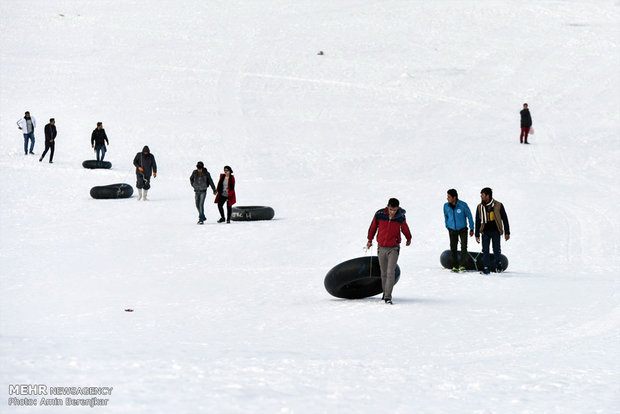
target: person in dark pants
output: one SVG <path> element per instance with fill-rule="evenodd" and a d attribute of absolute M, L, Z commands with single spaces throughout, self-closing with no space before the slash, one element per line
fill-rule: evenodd
<path fill-rule="evenodd" d="M 207 189 L 210 187 L 215 195 L 216 193 L 215 186 L 211 176 L 207 169 L 204 166 L 204 162 L 199 161 L 196 166 L 196 170 L 194 170 L 190 177 L 190 182 L 195 192 L 195 201 L 199 216 L 198 224 L 203 224 L 206 219 L 204 211 L 204 205 Z"/>
<path fill-rule="evenodd" d="M 532 125 L 532 121 L 530 113 L 528 108 L 528 104 L 524 102 L 523 108 L 520 112 L 521 118 L 521 126 L 520 143 L 529 144 L 527 140 L 530 129 Z"/>
<path fill-rule="evenodd" d="M 217 186 L 217 193 L 214 202 L 218 204 L 218 209 L 221 216 L 217 223 L 227 222 L 229 224 L 232 212 L 232 205 L 236 204 L 235 181 L 233 174 L 232 176 L 233 171 L 230 166 L 225 166 L 223 175 L 221 173 Z M 225 220 L 223 206 L 226 202 L 227 206 L 227 215 Z"/>
<path fill-rule="evenodd" d="M 18 129 L 22 131 L 24 139 L 24 151 L 25 155 L 34 154 L 33 150 L 34 148 L 35 140 L 34 131 L 36 127 L 36 119 L 30 115 L 29 111 L 26 111 L 24 117 L 17 121 Z M 27 146 L 30 140 L 30 147 Z"/>
<path fill-rule="evenodd" d="M 468 206 L 465 202 L 458 199 L 458 192 L 454 189 L 447 190 L 447 201 L 444 205 L 444 213 L 445 225 L 449 233 L 451 254 L 453 266 L 452 271 L 457 272 L 461 272 L 465 270 L 464 261 L 467 254 L 467 247 L 468 241 L 467 237 L 468 229 L 467 225 L 469 222 L 469 237 L 473 236 L 474 232 L 474 223 L 471 212 Z M 458 259 L 457 249 L 459 237 L 461 242 L 461 259 L 459 263 Z"/>
<path fill-rule="evenodd" d="M 45 149 L 39 160 L 41 162 L 46 155 L 49 149 L 50 151 L 50 156 L 49 163 L 53 163 L 53 159 L 55 147 L 55 139 L 57 135 L 57 130 L 55 124 L 55 119 L 51 118 L 48 124 L 44 127 L 45 139 Z"/>
<path fill-rule="evenodd" d="M 136 175 L 137 177 L 136 186 L 138 190 L 138 201 L 143 200 L 148 202 L 147 194 L 150 187 L 150 176 L 157 177 L 157 164 L 154 155 L 150 153 L 149 147 L 145 145 L 143 148 L 142 152 L 138 152 L 134 158 L 133 164 L 136 168 Z"/>
<path fill-rule="evenodd" d="M 102 126 L 102 122 L 97 122 L 97 127 L 93 131 L 91 135 L 91 145 L 94 149 L 96 153 L 96 157 L 97 161 L 103 161 L 107 150 L 106 144 L 109 145 L 109 141 L 105 131 Z"/>
<path fill-rule="evenodd" d="M 504 235 L 506 241 L 510 240 L 510 229 L 507 215 L 504 207 L 502 203 L 492 198 L 492 188 L 485 187 L 481 191 L 481 202 L 478 206 L 476 211 L 475 228 L 475 234 L 476 242 L 480 244 L 480 234 L 482 234 L 483 274 L 490 274 L 490 256 L 489 247 L 492 242 L 495 260 L 496 272 L 502 272 L 501 253 L 501 235 Z"/>
<path fill-rule="evenodd" d="M 395 272 L 400 249 L 401 233 L 406 237 L 406 245 L 409 246 L 412 238 L 405 216 L 406 211 L 399 207 L 399 200 L 395 198 L 390 198 L 386 207 L 377 211 L 369 228 L 366 247 L 371 248 L 373 238 L 377 233 L 378 252 L 378 256 L 382 282 L 383 294 L 383 299 L 386 304 L 392 304 L 392 293 L 395 282 Z"/>

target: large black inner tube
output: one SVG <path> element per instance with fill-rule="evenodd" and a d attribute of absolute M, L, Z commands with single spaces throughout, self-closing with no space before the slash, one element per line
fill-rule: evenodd
<path fill-rule="evenodd" d="M 482 270 L 484 266 L 482 260 L 482 253 L 478 252 L 468 252 L 462 265 L 468 270 Z M 445 250 L 440 256 L 440 263 L 444 268 L 451 269 L 456 266 L 458 266 L 458 264 L 453 263 L 451 252 L 450 250 Z M 509 261 L 505 255 L 501 254 L 502 272 L 507 269 Z M 495 264 L 496 262 L 494 253 L 490 253 L 490 263 L 491 271 L 496 271 Z M 457 251 L 457 260 L 461 261 L 461 252 Z"/>
<path fill-rule="evenodd" d="M 91 188 L 90 193 L 91 197 L 98 199 L 108 199 L 129 198 L 133 193 L 133 189 L 131 185 L 123 183 L 120 183 L 103 186 L 98 186 Z"/>
<path fill-rule="evenodd" d="M 324 281 L 324 285 L 327 291 L 332 295 L 339 298 L 352 299 L 360 299 L 376 295 L 383 292 L 381 280 L 381 275 L 378 256 L 369 256 L 367 257 L 360 257 L 346 261 L 335 266 L 326 275 Z M 395 273 L 395 285 L 400 277 L 400 267 L 397 265 Z"/>
<path fill-rule="evenodd" d="M 232 211 L 231 220 L 236 221 L 249 221 L 266 220 L 270 220 L 274 217 L 275 213 L 272 207 L 265 206 L 233 206 Z"/>
<path fill-rule="evenodd" d="M 83 167 L 89 169 L 110 169 L 112 165 L 111 162 L 106 161 L 88 160 L 84 160 L 82 164 Z"/>

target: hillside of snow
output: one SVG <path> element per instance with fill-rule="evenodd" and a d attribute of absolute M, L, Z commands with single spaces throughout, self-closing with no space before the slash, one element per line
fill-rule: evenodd
<path fill-rule="evenodd" d="M 620 409 L 619 187 L 620 163 L 620 1 L 434 1 L 196 1 L 7 1 L 0 1 L 0 413 L 216 413 L 617 413 Z M 358 300 L 336 299 L 323 289 L 324 274 L 340 262 L 362 255 L 372 215 L 392 197 L 399 198 L 413 235 L 413 244 L 400 250 L 401 279 L 394 289 L 392 307 L 375 297 Z M 453 273 L 441 267 L 438 256 L 450 246 L 441 211 L 450 187 L 474 210 L 487 185 L 507 208 L 512 234 L 501 246 L 511 265 L 503 274 Z M 234 169 L 238 205 L 269 205 L 277 212 L 274 221 L 217 224 L 217 207 L 208 193 L 205 226 L 199 226 L 189 176 L 200 159 L 216 180 L 225 164 Z M 95 200 L 88 195 L 92 186 L 136 182 L 132 157 L 148 144 L 159 166 L 148 200 Z M 72 399 L 105 398 L 107 406 L 67 407 L 66 395 L 16 394 L 16 384 L 56 387 L 113 387 L 110 395 L 71 395 Z M 110 140 L 106 159 L 114 164 L 111 170 L 86 170 L 80 163 L 94 158 L 89 135 L 100 120 Z M 23 138 L 15 123 L 27 110 L 37 119 L 35 155 L 23 155 Z M 44 148 L 43 126 L 54 116 L 58 131 L 54 164 L 37 161 Z M 535 130 L 529 146 L 519 144 L 519 109 L 528 102 Z M 41 398 L 60 397 L 63 406 L 41 406 Z M 469 251 L 481 250 L 473 238 L 469 238 Z"/>

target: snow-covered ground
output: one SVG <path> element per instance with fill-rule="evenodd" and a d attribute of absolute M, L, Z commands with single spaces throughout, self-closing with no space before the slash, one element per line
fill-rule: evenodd
<path fill-rule="evenodd" d="M 616 1 L 314 1 L 130 1 L 0 1 L 0 312 L 1 412 L 226 413 L 615 413 L 620 411 L 619 187 L 620 167 L 620 3 Z M 377 297 L 355 301 L 332 298 L 323 288 L 323 277 L 332 266 L 362 254 L 372 214 L 391 197 L 400 198 L 413 234 L 413 245 L 401 249 L 402 276 L 394 291 L 394 306 L 384 305 Z M 454 187 L 473 210 L 482 187 L 491 186 L 510 217 L 512 238 L 501 246 L 511 262 L 506 274 L 454 274 L 440 267 L 439 254 L 449 246 L 441 212 L 447 189 Z M 199 227 L 188 178 L 198 160 L 203 160 L 216 179 L 226 163 L 236 171 L 238 205 L 272 205 L 277 218 L 268 222 L 216 224 L 217 210 L 209 195 L 206 225 Z M 52 398 L 58 395 L 15 395 L 14 384 L 41 384 L 49 387 L 114 387 L 106 407 L 15 407 L 10 398 Z M 146 143 L 160 166 L 148 201 L 91 199 L 90 187 L 121 182 L 136 184 L 131 159 Z M 94 158 L 89 140 L 97 121 L 102 121 L 110 139 L 111 170 L 84 170 L 81 161 Z M 15 124 L 27 109 L 37 118 L 35 156 L 23 156 L 23 139 Z M 54 164 L 36 161 L 43 150 L 43 125 L 55 116 L 58 134 Z M 536 130 L 529 147 L 518 143 L 519 110 L 528 101 Z M 471 237 L 470 250 L 480 249 Z"/>

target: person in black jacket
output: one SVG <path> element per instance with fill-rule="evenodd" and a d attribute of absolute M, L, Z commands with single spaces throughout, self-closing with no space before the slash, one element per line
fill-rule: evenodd
<path fill-rule="evenodd" d="M 97 128 L 92 132 L 91 137 L 91 147 L 95 149 L 97 161 L 103 161 L 107 150 L 106 144 L 109 145 L 109 141 L 107 137 L 106 133 L 102 126 L 102 122 L 97 122 Z"/>
<path fill-rule="evenodd" d="M 148 202 L 147 195 L 148 191 L 150 188 L 150 176 L 157 177 L 157 166 L 154 155 L 150 153 L 149 147 L 145 145 L 142 152 L 138 152 L 134 158 L 133 164 L 136 168 L 137 181 L 136 186 L 138 189 L 138 201 L 142 199 Z"/>
<path fill-rule="evenodd" d="M 49 149 L 50 151 L 50 156 L 49 163 L 53 163 L 53 159 L 55 146 L 55 139 L 57 135 L 57 130 L 55 126 L 55 119 L 51 117 L 49 123 L 44 127 L 45 139 L 45 149 L 39 160 L 41 162 L 46 155 Z"/>
<path fill-rule="evenodd" d="M 524 102 L 523 108 L 520 112 L 521 118 L 521 126 L 520 143 L 529 144 L 527 140 L 530 129 L 532 125 L 532 121 L 530 113 L 528 108 L 528 104 Z"/>
<path fill-rule="evenodd" d="M 199 216 L 198 224 L 203 224 L 206 219 L 204 212 L 204 204 L 206 196 L 206 193 L 209 187 L 212 189 L 214 195 L 216 194 L 215 185 L 209 172 L 204 166 L 204 162 L 199 161 L 196 166 L 196 170 L 194 170 L 190 177 L 190 182 L 195 192 L 195 201 Z"/>

